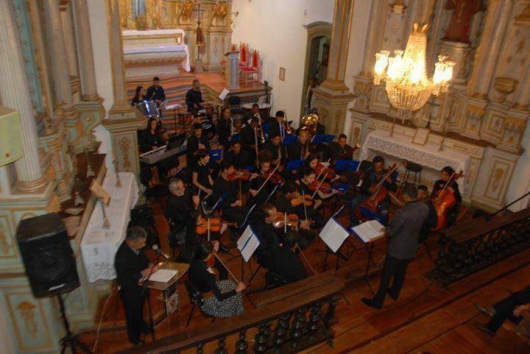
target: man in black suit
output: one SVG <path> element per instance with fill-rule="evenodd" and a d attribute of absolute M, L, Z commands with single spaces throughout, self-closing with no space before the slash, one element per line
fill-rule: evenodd
<path fill-rule="evenodd" d="M 148 88 L 146 97 L 149 101 L 153 101 L 159 105 L 166 99 L 165 93 L 163 88 L 160 84 L 160 80 L 159 77 L 154 77 L 153 80 L 153 85 Z"/>
<path fill-rule="evenodd" d="M 144 343 L 140 338 L 141 333 L 150 333 L 154 330 L 144 321 L 143 314 L 144 303 L 149 294 L 148 290 L 139 285 L 140 280 L 144 279 L 157 270 L 155 265 L 149 265 L 149 261 L 146 255 L 142 251 L 146 244 L 147 237 L 147 233 L 142 227 L 134 226 L 127 231 L 127 236 L 117 251 L 115 258 L 115 265 L 117 276 L 117 280 L 120 290 L 120 294 L 125 310 L 127 329 L 129 341 L 135 345 L 140 345 Z"/>
<path fill-rule="evenodd" d="M 388 247 L 384 266 L 378 291 L 373 299 L 362 298 L 362 301 L 368 306 L 379 309 L 383 306 L 384 300 L 387 293 L 395 300 L 397 300 L 404 282 L 407 268 L 409 263 L 414 257 L 419 244 L 420 233 L 429 213 L 429 209 L 427 205 L 417 200 L 417 191 L 415 185 L 406 185 L 402 191 L 404 206 L 397 210 L 386 229 L 386 233 L 390 240 Z M 389 288 L 390 282 L 393 278 L 393 285 Z"/>
<path fill-rule="evenodd" d="M 353 155 L 354 149 L 347 144 L 347 136 L 344 134 L 340 134 L 337 142 L 331 142 L 329 146 L 329 151 L 332 164 L 338 159 L 343 160 L 353 160 Z"/>
<path fill-rule="evenodd" d="M 253 159 L 253 155 L 246 150 L 242 148 L 241 144 L 239 140 L 233 140 L 231 143 L 231 147 L 229 151 L 226 152 L 224 156 L 224 160 L 229 161 L 233 164 L 235 168 L 239 170 L 244 168 L 253 167 L 255 164 Z"/>

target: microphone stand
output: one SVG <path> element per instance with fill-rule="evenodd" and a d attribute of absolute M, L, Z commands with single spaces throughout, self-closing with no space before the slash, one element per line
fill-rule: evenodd
<path fill-rule="evenodd" d="M 155 335 L 154 320 L 153 318 L 151 304 L 150 299 L 148 296 L 147 301 L 148 312 L 150 331 L 151 329 L 152 340 L 155 341 Z M 148 282 L 150 278 L 153 273 L 154 266 L 150 268 L 149 273 L 147 277 L 142 284 L 142 290 L 141 295 L 142 297 L 145 293 L 147 289 Z M 160 256 L 160 255 L 157 251 L 156 263 L 158 263 L 158 260 Z"/>

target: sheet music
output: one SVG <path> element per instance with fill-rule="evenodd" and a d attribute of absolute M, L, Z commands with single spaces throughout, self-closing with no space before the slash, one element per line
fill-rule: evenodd
<path fill-rule="evenodd" d="M 259 239 L 255 236 L 249 224 L 237 242 L 237 247 L 246 263 L 250 258 L 258 247 L 259 247 L 260 243 Z"/>
<path fill-rule="evenodd" d="M 344 242 L 349 236 L 349 232 L 343 228 L 334 218 L 331 218 L 326 224 L 319 234 L 320 237 L 335 254 L 340 248 Z"/>
<path fill-rule="evenodd" d="M 149 281 L 160 282 L 165 283 L 169 281 L 172 277 L 178 273 L 179 272 L 175 270 L 165 269 L 159 269 L 149 277 Z"/>
<path fill-rule="evenodd" d="M 364 243 L 372 242 L 384 236 L 385 232 L 385 227 L 376 220 L 370 220 L 352 228 L 352 230 Z"/>
<path fill-rule="evenodd" d="M 225 87 L 221 93 L 220 93 L 219 98 L 222 102 L 224 100 L 229 93 L 230 91 L 226 88 Z"/>

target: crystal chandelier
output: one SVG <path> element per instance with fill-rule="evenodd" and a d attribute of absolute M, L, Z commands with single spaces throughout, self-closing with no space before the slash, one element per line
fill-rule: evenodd
<path fill-rule="evenodd" d="M 379 86 L 384 79 L 386 85 L 386 91 L 391 105 L 396 108 L 398 117 L 404 119 L 404 113 L 415 111 L 423 107 L 431 95 L 437 96 L 442 92 L 446 92 L 453 73 L 454 62 L 450 61 L 444 56 L 439 56 L 438 61 L 435 65 L 435 72 L 431 80 L 426 73 L 426 50 L 427 42 L 426 33 L 428 24 L 420 28 L 418 24 L 414 24 L 412 32 L 407 43 L 405 51 L 399 50 L 394 51 L 394 57 L 389 56 L 390 52 L 385 50 L 376 54 L 375 72 L 374 83 Z"/>

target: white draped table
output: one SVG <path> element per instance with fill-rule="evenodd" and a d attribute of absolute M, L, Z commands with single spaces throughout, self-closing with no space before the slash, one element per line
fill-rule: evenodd
<path fill-rule="evenodd" d="M 110 229 L 105 229 L 103 225 L 103 216 L 101 207 L 101 203 L 97 202 L 89 221 L 81 243 L 81 251 L 88 281 L 93 282 L 101 279 L 110 280 L 116 278 L 114 263 L 114 257 L 120 245 L 125 238 L 128 223 L 130 219 L 130 211 L 136 203 L 138 198 L 138 186 L 135 178 L 132 173 L 125 172 L 119 174 L 122 185 L 121 187 L 116 187 L 116 178 L 115 173 L 108 173 L 103 182 L 102 187 L 108 192 L 111 197 L 109 206 L 105 206 L 106 214 L 110 224 Z"/>
<path fill-rule="evenodd" d="M 446 166 L 450 166 L 456 171 L 464 171 L 464 177 L 459 179 L 458 182 L 461 192 L 464 190 L 464 179 L 469 166 L 470 156 L 458 152 L 440 151 L 438 147 L 427 144 L 423 146 L 412 143 L 412 138 L 410 137 L 395 135 L 391 137 L 389 132 L 385 130 L 376 130 L 369 133 L 361 149 L 361 160 L 370 158 L 370 150 L 376 151 L 402 159 L 404 159 L 435 170 L 439 171 Z"/>

